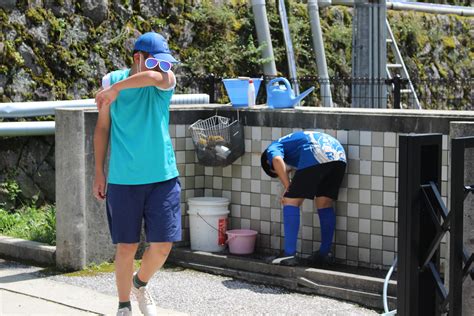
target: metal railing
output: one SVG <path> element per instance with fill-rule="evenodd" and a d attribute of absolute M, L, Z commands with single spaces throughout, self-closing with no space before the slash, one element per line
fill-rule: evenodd
<path fill-rule="evenodd" d="M 351 107 L 353 100 L 353 95 L 352 91 L 356 88 L 362 91 L 366 90 L 367 94 L 359 93 L 360 103 L 370 105 L 374 97 L 386 99 L 388 108 L 409 108 L 414 102 L 410 99 L 414 95 L 408 92 L 408 81 L 402 78 L 380 79 L 355 78 L 347 77 L 332 77 L 325 81 L 316 76 L 303 76 L 298 78 L 300 92 L 314 86 L 316 90 L 305 98 L 301 105 L 306 106 L 323 106 L 320 91 L 321 85 L 329 82 L 331 89 L 334 106 L 339 107 Z M 411 79 L 423 109 L 460 109 L 469 110 L 474 109 L 474 78 L 458 79 L 421 79 L 416 77 Z M 178 78 L 177 88 L 179 92 L 188 93 L 207 93 L 210 97 L 210 103 L 225 103 L 229 102 L 222 80 L 221 76 L 211 74 L 206 76 L 184 77 Z M 264 81 L 258 92 L 257 99 L 258 104 L 266 104 L 266 84 L 275 77 L 256 75 L 254 77 L 263 77 Z M 375 90 L 379 91 L 376 96 L 368 93 Z M 377 89 L 366 89 L 370 86 Z"/>

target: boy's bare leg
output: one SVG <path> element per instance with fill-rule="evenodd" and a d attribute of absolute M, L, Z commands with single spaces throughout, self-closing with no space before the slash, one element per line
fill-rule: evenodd
<path fill-rule="evenodd" d="M 120 302 L 130 301 L 130 294 L 132 282 L 132 277 L 134 269 L 134 258 L 138 247 L 138 243 L 128 244 L 122 243 L 117 244 L 115 259 L 115 267 L 116 281 L 119 299 Z"/>
<path fill-rule="evenodd" d="M 156 272 L 162 267 L 166 260 L 171 250 L 172 246 L 172 242 L 158 242 L 156 243 L 150 243 L 149 247 L 145 251 L 142 258 L 141 266 L 139 270 L 138 275 L 139 280 L 144 282 L 148 282 Z"/>

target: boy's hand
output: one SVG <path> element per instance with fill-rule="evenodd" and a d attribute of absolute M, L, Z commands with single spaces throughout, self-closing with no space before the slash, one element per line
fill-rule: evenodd
<path fill-rule="evenodd" d="M 103 173 L 101 174 L 96 174 L 95 177 L 93 187 L 93 194 L 96 199 L 100 201 L 105 199 L 106 195 L 105 191 L 106 183 L 105 179 L 105 175 Z"/>
<path fill-rule="evenodd" d="M 112 103 L 114 102 L 118 95 L 118 91 L 111 86 L 109 88 L 99 91 L 96 95 L 95 99 L 98 110 L 100 111 L 103 106 L 108 106 Z"/>

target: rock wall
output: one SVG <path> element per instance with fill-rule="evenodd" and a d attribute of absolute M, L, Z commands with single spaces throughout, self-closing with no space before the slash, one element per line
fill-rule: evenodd
<path fill-rule="evenodd" d="M 54 149 L 54 136 L 48 137 L 0 138 L 0 208 L 10 209 L 35 200 L 38 205 L 44 202 L 54 203 L 55 199 L 55 172 Z"/>

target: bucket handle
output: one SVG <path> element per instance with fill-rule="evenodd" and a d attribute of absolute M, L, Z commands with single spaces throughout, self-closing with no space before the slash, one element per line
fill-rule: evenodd
<path fill-rule="evenodd" d="M 196 212 L 197 215 L 208 225 L 215 230 L 220 233 L 224 233 L 225 235 L 225 231 L 222 231 L 216 228 L 206 221 L 199 213 L 200 212 Z"/>

